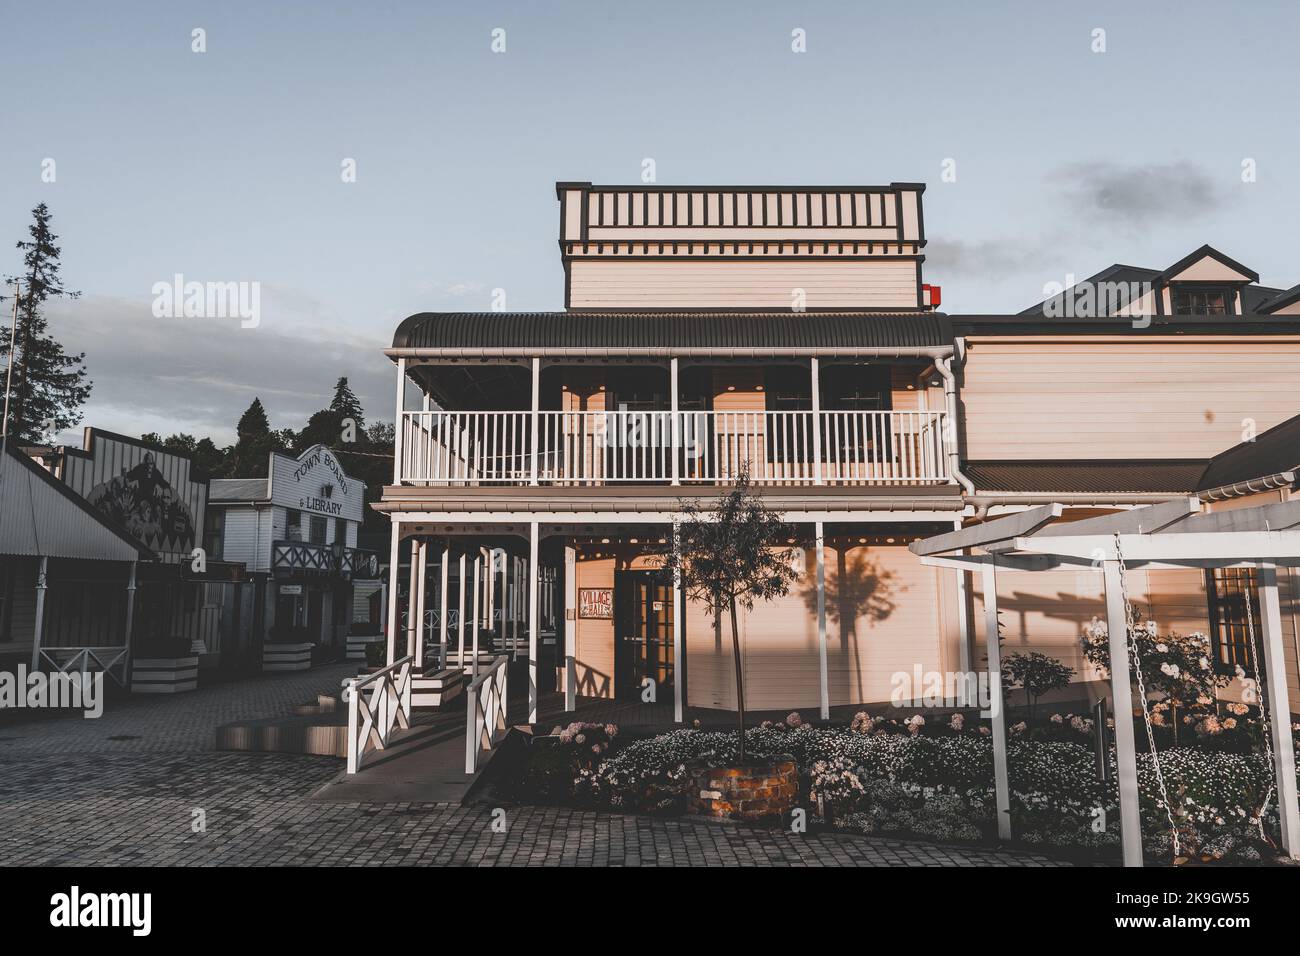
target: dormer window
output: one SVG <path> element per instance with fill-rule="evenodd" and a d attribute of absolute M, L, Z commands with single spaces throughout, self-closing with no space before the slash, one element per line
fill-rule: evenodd
<path fill-rule="evenodd" d="M 1235 292 L 1230 287 L 1222 286 L 1178 285 L 1172 289 L 1173 311 L 1175 315 L 1226 315 L 1234 313 Z"/>

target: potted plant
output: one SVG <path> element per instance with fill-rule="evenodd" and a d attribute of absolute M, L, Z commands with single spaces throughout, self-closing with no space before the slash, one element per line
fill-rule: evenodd
<path fill-rule="evenodd" d="M 346 643 L 346 658 L 350 660 L 359 661 L 363 660 L 371 664 L 371 649 L 375 647 L 380 648 L 380 657 L 384 648 L 384 636 L 380 625 L 370 622 L 354 622 L 349 625 L 348 635 Z"/>

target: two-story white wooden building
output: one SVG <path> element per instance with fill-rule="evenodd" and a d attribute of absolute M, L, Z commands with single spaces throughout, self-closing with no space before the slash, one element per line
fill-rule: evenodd
<path fill-rule="evenodd" d="M 1257 274 L 1207 246 L 1162 271 L 1115 267 L 1023 315 L 948 316 L 938 312 L 939 290 L 923 282 L 926 237 L 921 184 L 838 187 L 603 186 L 557 183 L 566 311 L 553 313 L 421 313 L 402 322 L 387 353 L 398 368 L 396 473 L 376 507 L 394 520 L 393 565 L 401 549 L 445 565 L 497 549 L 514 554 L 505 593 L 523 592 L 532 719 L 553 667 L 567 711 L 581 698 L 639 699 L 648 678 L 681 719 L 685 707 L 732 709 L 736 704 L 730 641 L 718 639 L 708 617 L 648 570 L 685 498 L 711 498 L 746 466 L 770 505 L 807 532 L 803 576 L 791 594 L 745 615 L 741 626 L 747 707 L 754 711 L 888 702 L 897 674 L 969 672 L 979 666 L 980 577 L 924 563 L 907 546 L 915 540 L 1056 500 L 1071 520 L 1140 506 L 1197 490 L 1212 456 L 1300 412 L 1295 363 L 1300 341 L 1294 291 L 1259 286 Z M 1096 680 L 1080 657 L 1080 628 L 1105 607 L 1098 585 L 1008 573 L 999 580 L 1009 650 L 1044 650 L 1078 668 L 1080 681 Z M 1226 600 L 1213 575 L 1154 570 L 1133 578 L 1134 598 L 1170 627 L 1219 633 Z M 535 610 L 545 595 L 543 572 L 555 575 L 559 627 L 554 658 L 546 657 Z M 1104 278 L 1125 282 L 1123 302 L 1099 310 L 1078 298 Z M 1296 685 L 1293 581 L 1287 580 L 1289 683 Z M 458 643 L 459 634 L 434 627 L 416 645 Z M 397 635 L 403 606 L 390 603 L 389 633 Z"/>
<path fill-rule="evenodd" d="M 307 643 L 341 648 L 353 618 L 353 581 L 379 577 L 375 554 L 357 549 L 357 536 L 363 515 L 365 485 L 347 474 L 338 457 L 324 445 L 316 445 L 296 457 L 276 452 L 270 453 L 267 478 L 212 480 L 205 542 L 210 557 L 243 563 L 254 586 L 241 594 L 240 619 L 246 622 L 246 636 L 254 651 L 269 637 L 287 642 L 293 636 Z"/>

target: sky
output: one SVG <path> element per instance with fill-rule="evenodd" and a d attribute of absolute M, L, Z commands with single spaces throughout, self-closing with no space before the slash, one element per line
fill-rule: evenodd
<path fill-rule="evenodd" d="M 16 274 L 32 206 L 48 203 L 61 241 L 64 281 L 82 297 L 50 306 L 51 331 L 70 351 L 83 352 L 94 385 L 83 423 L 129 434 L 183 431 L 229 443 L 239 413 L 258 395 L 276 427 L 298 427 L 329 399 L 336 377 L 347 375 L 371 417 L 391 420 L 395 375 L 381 351 L 402 318 L 417 311 L 488 310 L 496 288 L 512 311 L 563 308 L 555 182 L 636 183 L 650 158 L 660 184 L 852 184 L 925 181 L 926 281 L 943 286 L 945 312 L 1015 312 L 1041 300 L 1044 284 L 1090 275 L 1115 261 L 1161 269 L 1206 242 L 1283 288 L 1300 282 L 1294 226 L 1300 207 L 1300 62 L 1294 54 L 1300 4 L 991 2 L 857 3 L 368 2 L 0 2 L 0 275 Z M 155 285 L 185 281 L 258 283 L 259 321 L 155 315 Z M 792 50 L 794 30 L 803 30 L 805 52 Z"/>

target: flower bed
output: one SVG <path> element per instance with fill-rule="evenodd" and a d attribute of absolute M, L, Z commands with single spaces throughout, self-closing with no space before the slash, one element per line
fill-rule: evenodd
<path fill-rule="evenodd" d="M 796 719 L 749 729 L 745 749 L 749 760 L 789 755 L 796 761 L 809 818 L 829 826 L 858 832 L 906 835 L 946 841 L 986 841 L 996 836 L 991 740 L 987 728 L 961 715 L 880 719 L 860 713 L 850 727 L 815 727 Z M 698 770 L 724 766 L 736 760 L 736 733 L 685 729 L 616 745 L 617 727 L 575 724 L 554 736 L 549 747 L 534 749 L 519 796 L 631 812 L 672 815 L 686 811 Z M 1088 718 L 1053 715 L 1039 733 L 1022 729 L 1007 743 L 1013 831 L 1022 843 L 1065 850 L 1117 852 L 1119 845 L 1118 795 L 1113 770 L 1107 783 L 1098 782 Z M 1187 746 L 1161 750 L 1160 759 L 1185 855 L 1206 859 L 1256 860 L 1271 854 L 1279 836 L 1275 799 L 1268 800 L 1270 775 L 1263 756 Z M 1146 852 L 1155 860 L 1171 860 L 1172 840 L 1149 753 L 1138 755 L 1141 818 Z"/>

